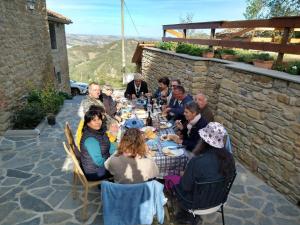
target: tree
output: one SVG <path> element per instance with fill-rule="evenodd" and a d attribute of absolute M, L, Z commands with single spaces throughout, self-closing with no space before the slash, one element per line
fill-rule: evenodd
<path fill-rule="evenodd" d="M 300 0 L 246 0 L 247 4 L 246 10 L 244 14 L 244 15 L 246 19 L 254 19 L 267 18 L 283 16 L 295 16 L 300 15 Z"/>

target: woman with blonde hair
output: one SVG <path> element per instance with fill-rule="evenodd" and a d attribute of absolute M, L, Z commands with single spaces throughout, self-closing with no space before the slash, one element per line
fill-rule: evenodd
<path fill-rule="evenodd" d="M 146 154 L 148 149 L 143 135 L 140 130 L 135 128 L 131 128 L 126 131 L 123 136 L 121 140 L 116 154 L 111 156 L 105 163 L 105 167 L 114 177 L 114 181 L 117 183 L 127 184 L 130 183 L 140 183 L 156 177 L 159 173 L 158 167 L 155 163 L 151 158 L 147 158 Z"/>

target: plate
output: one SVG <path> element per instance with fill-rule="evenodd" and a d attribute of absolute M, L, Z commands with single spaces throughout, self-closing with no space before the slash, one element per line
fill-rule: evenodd
<path fill-rule="evenodd" d="M 172 157 L 179 156 L 180 156 L 184 154 L 184 150 L 181 148 L 172 148 L 164 147 L 162 150 L 163 153 L 168 156 L 174 156 Z"/>
<path fill-rule="evenodd" d="M 169 128 L 172 127 L 172 123 L 168 122 L 160 122 L 160 128 L 163 129 Z"/>
<path fill-rule="evenodd" d="M 149 129 L 154 132 L 156 129 L 155 127 L 150 126 L 146 126 L 139 129 L 144 132 Z"/>

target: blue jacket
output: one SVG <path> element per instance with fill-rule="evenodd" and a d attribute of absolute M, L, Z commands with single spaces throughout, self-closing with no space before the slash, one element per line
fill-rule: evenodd
<path fill-rule="evenodd" d="M 187 103 L 193 101 L 193 100 L 192 96 L 188 95 L 186 95 L 186 97 L 182 100 L 180 104 L 177 102 L 179 101 L 173 98 L 171 99 L 168 107 L 172 108 L 171 109 L 169 113 L 174 114 L 174 119 L 176 120 L 180 119 L 184 119 L 184 108 Z M 174 101 L 176 101 L 175 103 L 174 105 Z"/>
<path fill-rule="evenodd" d="M 164 185 L 154 180 L 152 181 L 136 184 L 120 184 L 103 181 L 101 184 L 101 195 L 103 206 L 103 211 L 104 225 L 127 225 L 148 224 L 152 224 L 153 220 L 153 216 L 156 214 L 158 222 L 163 225 L 164 219 L 164 204 L 166 203 L 166 199 L 163 192 Z"/>

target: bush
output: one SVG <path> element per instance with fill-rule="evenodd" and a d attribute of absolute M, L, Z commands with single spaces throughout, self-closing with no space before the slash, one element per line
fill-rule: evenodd
<path fill-rule="evenodd" d="M 286 72 L 294 75 L 300 75 L 300 62 L 290 62 L 289 64 L 288 62 L 288 66 Z"/>
<path fill-rule="evenodd" d="M 45 116 L 45 114 L 42 107 L 40 103 L 34 102 L 27 104 L 24 108 L 16 112 L 14 116 L 14 128 L 17 129 L 32 129 L 36 127 Z"/>
<path fill-rule="evenodd" d="M 61 105 L 63 104 L 64 98 L 64 97 L 59 95 L 54 88 L 45 88 L 41 93 L 41 102 L 45 113 L 50 113 L 57 114 L 59 110 Z"/>
<path fill-rule="evenodd" d="M 156 44 L 155 47 L 163 50 L 167 50 L 174 51 L 176 48 L 176 43 L 172 42 L 160 42 Z"/>
<path fill-rule="evenodd" d="M 298 61 L 299 62 L 295 61 L 297 62 L 291 62 L 280 64 L 276 64 L 274 65 L 274 69 L 279 71 L 286 72 L 293 75 L 300 75 L 300 62 Z"/>
<path fill-rule="evenodd" d="M 258 54 L 253 54 L 253 59 L 256 59 L 265 61 L 269 61 L 274 60 L 274 57 L 272 56 L 268 53 L 262 53 Z"/>
<path fill-rule="evenodd" d="M 218 51 L 220 55 L 223 54 L 236 55 L 236 51 L 235 51 L 232 49 L 222 49 L 218 50 Z"/>
<path fill-rule="evenodd" d="M 176 52 L 178 53 L 182 53 L 191 55 L 196 56 L 201 56 L 205 49 L 191 44 L 183 43 L 179 43 L 176 48 Z"/>
<path fill-rule="evenodd" d="M 68 94 L 69 93 L 63 92 L 58 92 L 58 95 L 64 97 L 64 99 L 73 99 L 73 96 Z"/>
<path fill-rule="evenodd" d="M 66 93 L 61 92 L 59 93 L 53 88 L 48 88 L 41 90 L 33 90 L 28 94 L 27 101 L 24 107 L 16 111 L 14 118 L 14 128 L 19 129 L 31 129 L 36 127 L 44 117 L 48 114 L 57 114 L 66 97 L 69 98 L 70 96 Z"/>

